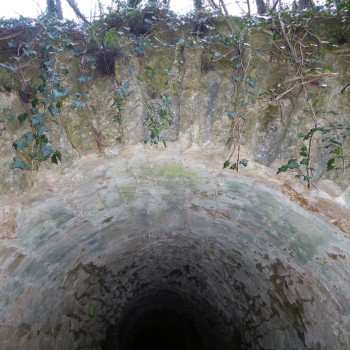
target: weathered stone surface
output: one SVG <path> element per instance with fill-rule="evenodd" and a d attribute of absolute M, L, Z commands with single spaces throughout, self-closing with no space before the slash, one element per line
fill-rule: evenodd
<path fill-rule="evenodd" d="M 1 241 L 0 278 L 1 327 L 0 332 L 3 350 L 21 347 L 27 349 L 100 349 L 108 329 L 114 328 L 116 344 L 125 340 L 113 325 L 120 326 L 121 317 L 135 308 L 142 314 L 144 306 L 155 307 L 152 295 L 158 295 L 159 303 L 175 305 L 180 301 L 170 293 L 178 294 L 205 340 L 207 349 L 232 348 L 232 338 L 241 339 L 242 346 L 251 349 L 343 349 L 350 346 L 349 329 L 350 303 L 348 286 L 349 274 L 349 238 L 323 220 L 309 213 L 278 192 L 254 181 L 212 168 L 218 158 L 211 156 L 211 163 L 202 161 L 194 149 L 183 154 L 180 150 L 153 151 L 132 147 L 116 158 L 108 160 L 89 158 L 82 160 L 76 171 L 60 177 L 53 172 L 40 182 L 41 194 L 34 190 L 19 197 L 15 208 L 3 200 L 4 229 Z M 204 320 L 209 317 L 211 324 Z"/>
<path fill-rule="evenodd" d="M 199 46 L 182 46 L 172 37 L 173 47 L 159 45 L 157 50 L 142 57 L 121 55 L 116 58 L 115 77 L 98 77 L 83 86 L 73 82 L 72 87 L 84 95 L 85 108 L 73 108 L 72 98 L 65 100 L 61 115 L 48 124 L 50 143 L 61 151 L 63 159 L 58 168 L 44 163 L 38 171 L 28 172 L 9 169 L 15 153 L 11 143 L 30 128 L 28 120 L 21 124 L 7 112 L 5 107 L 11 107 L 11 113 L 20 114 L 29 108 L 15 93 L 1 92 L 0 145 L 1 164 L 0 175 L 0 337 L 1 349 L 125 349 L 137 320 L 150 312 L 182 310 L 193 322 L 205 344 L 200 349 L 311 349 L 350 349 L 349 251 L 350 217 L 349 174 L 340 172 L 324 175 L 329 155 L 322 146 L 322 136 L 316 137 L 311 156 L 316 161 L 313 187 L 308 190 L 290 174 L 276 175 L 277 169 L 297 152 L 297 132 L 306 132 L 316 124 L 301 87 L 285 92 L 295 74 L 274 52 L 270 33 L 253 31 L 244 44 L 243 59 L 250 84 L 243 80 L 243 98 L 235 84 L 239 79 L 230 62 L 217 57 L 214 65 L 211 52 Z M 341 44 L 337 51 L 327 52 L 322 61 L 322 68 L 341 74 L 326 76 L 308 87 L 320 115 L 320 126 L 326 126 L 328 122 L 338 122 L 345 128 L 350 126 L 347 114 L 349 107 L 348 93 L 340 93 L 349 77 L 348 44 Z M 246 121 L 241 137 L 240 156 L 249 159 L 249 166 L 236 173 L 220 169 L 232 150 L 225 147 L 232 133 L 229 115 L 237 104 L 246 103 Z M 174 123 L 161 131 L 166 146 L 143 144 L 150 136 L 144 119 L 162 107 L 164 93 L 172 100 L 169 110 L 175 114 Z M 128 85 L 119 107 L 116 102 L 116 89 Z M 79 66 L 73 60 L 71 79 L 79 77 Z M 321 26 L 319 32 L 320 41 L 327 31 Z M 221 31 L 227 30 L 227 26 L 217 22 Z M 343 146 L 350 146 L 348 137 Z"/>

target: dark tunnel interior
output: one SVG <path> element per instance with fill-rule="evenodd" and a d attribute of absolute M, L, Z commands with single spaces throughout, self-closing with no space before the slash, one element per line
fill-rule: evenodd
<path fill-rule="evenodd" d="M 116 219 L 102 225 L 98 209 L 95 226 L 68 210 L 66 203 L 62 203 L 61 213 L 57 211 L 57 201 L 43 202 L 27 214 L 17 250 L 8 242 L 8 260 L 3 252 L 3 264 L 7 264 L 0 282 L 0 350 L 123 350 L 156 349 L 173 350 L 309 350 L 350 349 L 349 330 L 349 295 L 348 240 L 322 220 L 291 203 L 283 196 L 255 184 L 249 192 L 246 185 L 229 180 L 221 184 L 222 194 L 216 196 L 216 185 L 211 183 L 205 194 L 188 188 L 188 183 L 174 185 L 172 178 L 163 184 L 158 182 L 154 196 L 129 193 L 127 205 L 121 207 L 117 190 L 107 188 L 106 193 Z M 51 209 L 52 223 L 44 227 L 42 223 Z M 23 255 L 34 247 L 40 254 Z M 91 200 L 90 196 L 83 196 L 87 206 Z M 33 227 L 28 234 L 26 227 Z"/>
<path fill-rule="evenodd" d="M 217 332 L 216 328 L 215 311 L 211 306 L 204 302 L 201 306 L 192 300 L 187 300 L 182 296 L 171 291 L 162 290 L 138 299 L 134 300 L 126 309 L 118 324 L 107 328 L 106 338 L 102 343 L 102 350 L 109 350 L 117 349 L 122 350 L 139 350 L 143 349 L 164 350 L 193 350 L 246 349 L 238 333 L 229 339 L 224 338 L 226 335 L 221 332 Z"/>

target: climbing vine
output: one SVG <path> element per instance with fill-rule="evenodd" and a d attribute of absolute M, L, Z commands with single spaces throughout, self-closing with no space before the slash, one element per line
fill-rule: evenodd
<path fill-rule="evenodd" d="M 321 68 L 320 64 L 325 50 L 329 49 L 329 43 L 324 43 L 310 28 L 317 14 L 303 12 L 293 16 L 287 12 L 278 12 L 265 19 L 252 17 L 236 19 L 224 15 L 225 31 L 211 12 L 199 11 L 186 17 L 180 18 L 165 8 L 147 7 L 142 9 L 134 8 L 109 14 L 94 22 L 86 29 L 69 22 L 63 24 L 52 18 L 41 18 L 35 22 L 26 19 L 16 25 L 26 30 L 26 40 L 8 40 L 8 49 L 15 53 L 11 60 L 0 63 L 0 69 L 6 70 L 12 78 L 21 97 L 27 104 L 27 111 L 14 116 L 10 109 L 2 109 L 8 122 L 17 122 L 29 129 L 12 143 L 16 154 L 11 167 L 26 170 L 36 170 L 42 162 L 50 160 L 57 165 L 63 156 L 50 135 L 51 125 L 58 124 L 64 127 L 60 120 L 63 106 L 83 110 L 88 121 L 91 113 L 98 114 L 96 107 L 91 103 L 88 88 L 97 76 L 105 76 L 111 80 L 114 94 L 112 106 L 115 110 L 112 119 L 120 128 L 114 139 L 122 144 L 124 135 L 123 116 L 125 103 L 136 88 L 139 98 L 135 103 L 143 106 L 144 114 L 143 118 L 144 142 L 155 146 L 166 143 L 165 133 L 176 121 L 175 106 L 181 84 L 180 72 L 183 64 L 183 51 L 188 47 L 196 46 L 205 53 L 201 69 L 205 71 L 216 65 L 230 66 L 232 74 L 232 89 L 229 106 L 226 115 L 229 136 L 227 141 L 228 155 L 222 167 L 236 171 L 249 165 L 249 159 L 242 151 L 247 124 L 259 107 L 262 111 L 280 106 L 280 100 L 296 92 L 303 91 L 303 112 L 294 124 L 284 126 L 295 133 L 295 154 L 279 167 L 277 173 L 294 172 L 296 178 L 310 187 L 315 179 L 315 168 L 325 161 L 325 171 L 344 171 L 350 168 L 348 145 L 349 128 L 345 122 L 346 115 L 340 111 L 322 111 L 322 103 L 313 95 L 314 83 L 325 77 L 333 78 L 337 73 Z M 253 49 L 247 42 L 252 30 L 267 30 L 271 32 L 272 42 L 275 47 L 272 53 L 278 61 L 283 61 L 294 76 L 276 87 L 271 87 L 261 93 L 260 84 L 251 61 Z M 115 63 L 119 59 L 139 62 L 137 68 L 131 63 L 127 75 L 117 79 Z M 161 68 L 146 61 L 158 51 L 164 61 Z M 78 62 L 79 76 L 73 83 L 70 73 L 72 62 Z M 103 145 L 100 139 L 100 133 L 90 120 L 90 125 L 100 149 Z M 157 85 L 157 89 L 146 92 L 141 86 L 146 83 L 150 86 Z M 269 101 L 261 103 L 261 97 L 264 93 Z M 7 25 L 13 30 L 14 24 L 2 23 L 3 29 Z M 324 156 L 320 161 L 317 156 L 319 149 Z M 175 35 L 179 38 L 175 43 L 173 39 Z"/>

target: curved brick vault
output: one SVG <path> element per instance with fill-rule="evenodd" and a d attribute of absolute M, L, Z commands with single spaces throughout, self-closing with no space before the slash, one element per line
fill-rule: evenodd
<path fill-rule="evenodd" d="M 3 202 L 3 233 L 0 248 L 0 340 L 2 350 L 17 349 L 109 349 L 132 350 L 151 345 L 155 349 L 350 349 L 349 239 L 334 227 L 293 203 L 280 193 L 252 180 L 204 167 L 185 165 L 178 159 L 165 157 L 155 152 L 132 160 L 128 156 L 110 160 L 87 161 L 85 165 L 59 178 L 47 176 L 38 187 L 15 200 L 9 198 Z"/>

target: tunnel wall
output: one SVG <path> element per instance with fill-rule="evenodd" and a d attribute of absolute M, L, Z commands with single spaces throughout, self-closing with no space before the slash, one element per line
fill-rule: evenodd
<path fill-rule="evenodd" d="M 126 345 L 138 319 L 150 311 L 179 312 L 192 321 L 207 349 L 344 349 L 350 346 L 349 331 L 349 238 L 334 227 L 298 206 L 283 195 L 257 182 L 201 166 L 185 164 L 180 157 L 168 162 L 164 153 L 160 156 L 152 152 L 105 161 L 96 159 L 82 162 L 79 171 L 60 177 L 45 178 L 41 192 L 33 191 L 15 201 L 7 201 L 7 208 L 17 213 L 13 235 L 1 241 L 0 334 L 3 349 L 127 349 Z"/>

